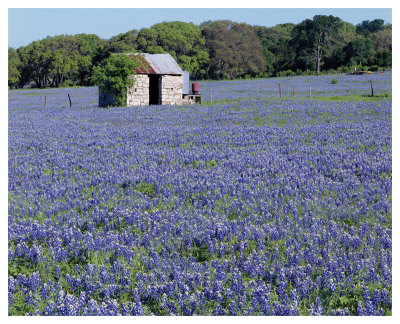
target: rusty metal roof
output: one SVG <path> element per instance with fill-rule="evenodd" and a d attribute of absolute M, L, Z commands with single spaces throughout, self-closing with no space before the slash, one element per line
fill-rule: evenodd
<path fill-rule="evenodd" d="M 174 59 L 169 53 L 163 54 L 154 54 L 144 53 L 140 54 L 137 53 L 129 55 L 131 56 L 139 57 L 140 66 L 136 69 L 136 73 L 143 74 L 162 74 L 179 75 L 183 75 L 184 71 L 180 68 L 178 64 Z"/>

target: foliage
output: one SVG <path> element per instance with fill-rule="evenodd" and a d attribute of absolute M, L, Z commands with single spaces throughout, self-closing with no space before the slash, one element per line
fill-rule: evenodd
<path fill-rule="evenodd" d="M 392 49 L 392 30 L 390 29 L 385 29 L 369 35 L 369 37 L 371 40 L 374 46 L 374 50 L 377 51 L 391 51 Z"/>
<path fill-rule="evenodd" d="M 199 77 L 204 74 L 203 67 L 208 63 L 209 59 L 208 53 L 205 44 L 205 40 L 200 27 L 192 23 L 188 23 L 176 21 L 177 22 L 165 22 L 156 24 L 149 28 L 144 28 L 139 31 L 137 38 L 137 47 L 139 51 L 151 53 L 170 53 L 182 68 L 190 73 L 194 77 Z"/>
<path fill-rule="evenodd" d="M 210 59 L 206 72 L 207 76 L 226 76 L 232 79 L 243 76 L 247 74 L 254 76 L 265 71 L 265 62 L 262 56 L 262 46 L 259 40 L 249 24 L 231 22 L 228 20 L 221 20 L 219 21 L 211 21 L 205 22 L 201 25 L 205 39 L 206 45 L 209 51 Z"/>
<path fill-rule="evenodd" d="M 80 83 L 80 85 L 88 85 L 92 72 L 92 64 L 101 48 L 103 43 L 101 39 L 95 35 L 80 34 L 73 36 L 64 35 L 52 37 L 48 37 L 40 41 L 36 41 L 24 47 L 18 48 L 18 53 L 21 60 L 21 73 L 24 83 L 31 81 L 35 82 L 37 88 L 51 87 L 53 86 L 58 87 L 63 83 L 66 78 Z"/>
<path fill-rule="evenodd" d="M 263 54 L 266 64 L 266 76 L 276 75 L 276 71 L 281 71 L 292 66 L 294 53 L 288 44 L 291 38 L 291 33 L 295 25 L 288 23 L 286 24 L 280 24 L 270 28 L 262 26 L 257 26 L 253 27 L 257 37 L 261 40 L 263 48 Z"/>
<path fill-rule="evenodd" d="M 120 34 L 116 36 L 113 36 L 109 41 L 108 47 L 107 50 L 113 53 L 120 53 L 129 52 L 131 53 L 135 51 L 137 46 L 137 39 L 139 31 L 135 29 L 134 29 L 124 33 Z"/>
<path fill-rule="evenodd" d="M 377 32 L 383 29 L 384 27 L 384 20 L 380 19 L 376 19 L 372 21 L 367 20 L 363 21 L 360 23 L 356 25 L 356 29 L 357 33 L 365 35 L 369 35 L 368 34 Z"/>
<path fill-rule="evenodd" d="M 373 45 L 371 40 L 363 38 L 357 38 L 346 45 L 343 50 L 343 54 L 346 56 L 342 62 L 348 62 L 349 65 L 362 65 L 367 64 L 372 54 L 373 49 Z"/>
<path fill-rule="evenodd" d="M 128 88 L 134 86 L 134 80 L 132 77 L 135 73 L 136 68 L 139 66 L 137 58 L 123 54 L 115 54 L 104 60 L 102 65 L 95 67 L 93 77 L 95 84 L 97 84 L 99 88 L 99 92 L 106 94 L 110 94 L 113 98 L 118 106 L 122 106 L 126 105 L 127 92 Z"/>
<path fill-rule="evenodd" d="M 34 84 L 36 88 L 59 87 L 67 80 L 72 84 L 83 86 L 92 84 L 93 67 L 99 65 L 113 53 L 133 53 L 137 52 L 160 53 L 170 53 L 182 68 L 190 73 L 192 79 L 237 79 L 286 75 L 289 70 L 296 74 L 322 74 L 332 70 L 360 64 L 377 65 L 382 68 L 391 67 L 392 39 L 392 27 L 381 20 L 365 21 L 357 25 L 342 21 L 337 17 L 319 15 L 296 24 L 289 23 L 277 25 L 273 27 L 251 26 L 230 21 L 207 21 L 199 25 L 177 21 L 160 23 L 147 28 L 129 31 L 104 40 L 95 35 L 82 34 L 48 37 L 17 49 L 9 51 L 9 87 L 21 87 Z"/>
<path fill-rule="evenodd" d="M 376 64 L 381 67 L 391 67 L 392 65 L 392 52 L 390 51 L 380 51 L 375 54 L 374 60 L 375 64 Z"/>
<path fill-rule="evenodd" d="M 339 28 L 342 26 L 342 22 L 340 18 L 332 16 L 316 15 L 312 19 L 307 19 L 295 26 L 292 32 L 292 37 L 291 44 L 295 49 L 297 56 L 297 60 L 302 61 L 307 68 L 313 60 L 316 65 L 316 74 L 320 74 L 320 67 L 324 54 L 331 44 L 334 37 L 338 35 Z"/>
<path fill-rule="evenodd" d="M 8 86 L 11 87 L 15 87 L 19 84 L 21 76 L 21 74 L 19 70 L 20 68 L 21 62 L 18 54 L 16 50 L 12 48 L 8 48 Z"/>

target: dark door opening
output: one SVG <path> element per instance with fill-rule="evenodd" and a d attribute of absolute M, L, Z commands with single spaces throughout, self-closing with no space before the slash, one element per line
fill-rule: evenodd
<path fill-rule="evenodd" d="M 149 75 L 149 104 L 152 105 L 156 105 L 160 104 L 160 75 Z"/>

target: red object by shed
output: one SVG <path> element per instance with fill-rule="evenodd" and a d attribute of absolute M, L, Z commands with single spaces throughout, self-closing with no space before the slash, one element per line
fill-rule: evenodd
<path fill-rule="evenodd" d="M 193 94 L 197 94 L 199 91 L 199 83 L 195 82 L 197 83 L 192 83 L 192 90 Z"/>

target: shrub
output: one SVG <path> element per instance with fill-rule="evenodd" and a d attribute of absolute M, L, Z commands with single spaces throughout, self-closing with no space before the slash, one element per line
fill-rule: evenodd
<path fill-rule="evenodd" d="M 295 76 L 296 74 L 296 73 L 289 69 L 290 70 L 281 71 L 277 73 L 277 76 L 280 77 L 284 77 Z"/>
<path fill-rule="evenodd" d="M 68 80 L 65 80 L 60 86 L 60 88 L 65 88 L 72 87 L 74 85 L 72 81 Z"/>
<path fill-rule="evenodd" d="M 370 67 L 370 71 L 374 71 L 375 72 L 379 70 L 380 69 L 379 66 L 375 65 L 373 65 Z"/>
<path fill-rule="evenodd" d="M 331 84 L 337 84 L 338 82 L 338 80 L 336 78 L 331 80 Z"/>
<path fill-rule="evenodd" d="M 125 54 L 115 54 L 104 60 L 102 66 L 94 67 L 93 81 L 99 88 L 99 92 L 111 95 L 115 101 L 116 105 L 125 107 L 128 88 L 133 86 L 135 80 L 130 77 L 135 73 L 135 69 L 139 66 L 138 62 L 138 58 L 134 59 L 130 58 Z"/>
<path fill-rule="evenodd" d="M 350 67 L 346 66 L 340 66 L 337 70 L 338 73 L 349 73 L 351 71 Z"/>

